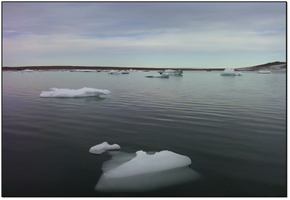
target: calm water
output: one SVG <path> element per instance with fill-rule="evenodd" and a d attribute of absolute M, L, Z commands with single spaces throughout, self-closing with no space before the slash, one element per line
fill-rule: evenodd
<path fill-rule="evenodd" d="M 286 73 L 276 73 L 265 75 L 249 72 L 239 77 L 222 77 L 219 72 L 184 72 L 184 77 L 172 77 L 168 79 L 148 78 L 143 77 L 157 72 L 134 72 L 127 75 L 109 75 L 105 73 L 59 72 L 37 72 L 31 73 L 3 72 L 2 111 L 2 196 L 9 196 L 286 196 Z M 104 141 L 120 144 L 122 152 L 134 153 L 139 150 L 150 151 L 169 150 L 189 157 L 192 161 L 191 168 L 201 175 L 198 180 L 152 191 L 136 193 L 125 192 L 119 193 L 110 193 L 96 192 L 94 188 L 102 173 L 102 164 L 111 158 L 108 154 L 94 155 L 89 153 L 89 148 Z M 75 98 L 39 98 L 40 93 L 52 87 L 76 89 L 86 87 L 111 90 L 111 94 L 103 97 Z"/>

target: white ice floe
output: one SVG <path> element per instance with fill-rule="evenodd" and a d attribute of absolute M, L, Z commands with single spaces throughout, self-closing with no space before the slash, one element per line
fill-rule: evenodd
<path fill-rule="evenodd" d="M 112 74 L 117 75 L 121 74 L 121 71 L 117 70 L 112 70 L 108 72 L 108 74 Z"/>
<path fill-rule="evenodd" d="M 236 69 L 232 68 L 226 68 L 221 74 L 221 76 L 242 76 L 243 75 L 242 72 L 238 72 L 234 70 Z"/>
<path fill-rule="evenodd" d="M 112 93 L 108 90 L 102 89 L 89 88 L 85 87 L 80 89 L 75 89 L 57 88 L 50 88 L 51 91 L 42 91 L 42 94 L 41 92 L 40 97 L 91 97 L 98 96 L 103 94 L 106 95 Z"/>
<path fill-rule="evenodd" d="M 169 74 L 165 73 L 157 75 L 144 76 L 146 77 L 149 78 L 169 78 Z"/>
<path fill-rule="evenodd" d="M 23 72 L 34 72 L 34 70 L 26 69 L 24 70 L 21 71 Z"/>
<path fill-rule="evenodd" d="M 75 70 L 75 72 L 96 72 L 96 70 L 82 69 L 78 69 L 80 70 Z"/>
<path fill-rule="evenodd" d="M 117 144 L 115 144 L 111 145 L 106 142 L 103 142 L 103 143 L 96 145 L 90 148 L 89 152 L 95 154 L 100 154 L 104 152 L 104 151 L 116 149 L 120 149 L 121 147 Z"/>
<path fill-rule="evenodd" d="M 96 190 L 104 192 L 134 192 L 147 191 L 192 181 L 198 178 L 200 175 L 189 167 L 191 161 L 189 157 L 177 154 L 170 151 L 164 150 L 150 155 L 143 151 L 137 151 L 136 154 L 129 154 L 121 152 L 110 152 L 112 159 L 104 163 L 102 170 L 104 172 L 100 178 L 95 188 Z"/>
<path fill-rule="evenodd" d="M 157 152 L 153 155 L 149 155 L 145 152 L 141 150 L 136 152 L 136 157 L 135 157 L 131 160 L 119 166 L 112 170 L 107 171 L 104 175 L 111 178 L 117 178 L 136 175 L 145 173 L 162 171 L 166 170 L 180 167 L 187 166 L 191 164 L 191 161 L 189 157 L 177 154 L 173 152 L 165 150 L 160 152 Z"/>

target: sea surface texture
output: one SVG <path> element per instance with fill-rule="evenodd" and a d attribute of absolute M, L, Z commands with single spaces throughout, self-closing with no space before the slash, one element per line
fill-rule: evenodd
<path fill-rule="evenodd" d="M 145 78 L 157 72 L 131 72 L 130 74 L 110 75 L 106 72 L 88 72 L 49 71 L 26 73 L 4 71 L 2 75 L 3 88 L 2 96 L 2 196 L 43 197 L 95 197 L 158 196 L 162 197 L 181 196 L 189 197 L 254 196 L 286 196 L 287 165 L 286 160 L 286 73 L 259 74 L 255 72 L 245 72 L 243 76 L 229 77 L 220 76 L 220 72 L 184 72 L 183 76 L 172 76 L 168 79 L 162 78 Z M 110 160 L 112 156 L 107 151 L 99 155 L 89 153 L 90 148 L 105 141 L 120 145 L 121 149 L 111 151 L 120 151 L 131 154 L 141 150 L 147 152 L 157 152 L 165 150 L 189 157 L 191 161 L 190 168 L 200 175 L 198 179 L 153 190 L 138 192 L 103 192 L 95 189 L 102 174 L 103 163 Z M 39 94 L 52 88 L 80 89 L 84 87 L 109 90 L 110 94 L 97 97 L 57 98 L 41 98 Z"/>

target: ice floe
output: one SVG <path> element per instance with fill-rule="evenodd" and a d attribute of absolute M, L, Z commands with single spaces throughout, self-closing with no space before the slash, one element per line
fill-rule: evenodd
<path fill-rule="evenodd" d="M 109 90 L 84 87 L 85 88 L 77 89 L 58 88 L 50 88 L 50 91 L 42 91 L 42 94 L 41 92 L 40 97 L 92 97 L 102 95 L 102 94 L 105 95 L 112 93 Z"/>
<path fill-rule="evenodd" d="M 96 145 L 90 148 L 89 152 L 95 154 L 100 154 L 104 152 L 105 151 L 115 149 L 120 149 L 121 147 L 117 144 L 115 144 L 111 145 L 106 142 L 103 142 L 103 143 Z"/>
<path fill-rule="evenodd" d="M 117 70 L 112 70 L 107 73 L 109 74 L 117 75 L 121 74 L 121 71 Z"/>
<path fill-rule="evenodd" d="M 34 70 L 26 69 L 24 70 L 21 71 L 23 72 L 34 72 Z"/>
<path fill-rule="evenodd" d="M 242 76 L 243 75 L 242 72 L 238 72 L 234 70 L 236 69 L 232 68 L 226 68 L 221 74 L 221 76 Z"/>
<path fill-rule="evenodd" d="M 162 73 L 164 74 L 154 75 L 146 76 L 144 77 L 151 78 L 169 78 L 169 75 L 166 73 Z"/>
<path fill-rule="evenodd" d="M 103 172 L 95 188 L 97 190 L 103 192 L 136 192 L 147 191 L 192 181 L 198 178 L 200 175 L 189 167 L 191 161 L 189 157 L 185 156 L 166 150 L 152 154 L 148 154 L 143 151 L 138 151 L 134 154 L 121 152 L 108 152 L 112 157 L 112 159 L 104 163 L 102 168 Z"/>
<path fill-rule="evenodd" d="M 96 72 L 96 70 L 82 69 L 78 69 L 80 70 L 75 70 L 75 72 Z"/>
<path fill-rule="evenodd" d="M 145 173 L 162 171 L 166 170 L 180 167 L 187 166 L 191 164 L 191 161 L 189 157 L 177 154 L 173 152 L 165 150 L 163 151 L 157 152 L 153 155 L 149 155 L 145 152 L 141 150 L 136 152 L 136 156 L 131 160 L 119 166 L 112 170 L 108 171 L 104 174 L 107 177 L 113 178 L 117 178 L 136 175 Z"/>

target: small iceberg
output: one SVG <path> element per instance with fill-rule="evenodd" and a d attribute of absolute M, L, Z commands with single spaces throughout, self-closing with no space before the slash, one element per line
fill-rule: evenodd
<path fill-rule="evenodd" d="M 221 76 L 242 76 L 242 73 L 240 72 L 236 72 L 234 68 L 226 68 L 221 74 Z"/>
<path fill-rule="evenodd" d="M 187 182 L 197 179 L 200 175 L 189 167 L 191 161 L 189 157 L 185 156 L 166 150 L 154 153 L 155 154 L 148 154 L 142 150 L 136 152 L 136 155 L 132 154 L 120 152 L 111 152 L 108 154 L 112 155 L 112 159 L 104 163 L 102 168 L 103 172 L 95 188 L 97 190 L 103 192 L 137 192 L 153 190 Z"/>
<path fill-rule="evenodd" d="M 83 69 L 75 69 L 71 70 L 68 71 L 72 72 L 96 72 L 97 70 Z"/>
<path fill-rule="evenodd" d="M 121 71 L 116 70 L 112 70 L 107 73 L 109 74 L 117 75 L 121 74 Z"/>
<path fill-rule="evenodd" d="M 34 72 L 34 70 L 26 69 L 24 70 L 21 71 L 23 72 Z"/>
<path fill-rule="evenodd" d="M 102 95 L 106 95 L 112 93 L 108 90 L 102 89 L 89 88 L 85 87 L 80 89 L 75 89 L 57 88 L 50 88 L 50 91 L 42 91 L 42 94 L 41 92 L 40 97 L 63 97 L 67 98 L 76 97 L 94 97 L 104 94 Z"/>
<path fill-rule="evenodd" d="M 165 73 L 158 75 L 154 75 L 146 76 L 144 77 L 151 78 L 169 78 L 169 74 Z"/>
<path fill-rule="evenodd" d="M 270 74 L 273 73 L 269 70 L 260 70 L 259 69 L 258 74 Z"/>
<path fill-rule="evenodd" d="M 96 145 L 90 148 L 89 152 L 95 154 L 100 154 L 108 150 L 118 149 L 122 148 L 117 144 L 115 144 L 111 145 L 106 142 L 103 142 L 103 143 Z"/>
<path fill-rule="evenodd" d="M 96 70 L 82 69 L 78 69 L 78 70 L 73 71 L 75 72 L 96 72 Z"/>
<path fill-rule="evenodd" d="M 183 76 L 183 71 L 181 70 L 173 70 L 167 69 L 163 71 L 159 71 L 160 74 L 164 74 L 165 73 L 172 76 L 172 75 L 175 76 Z"/>
<path fill-rule="evenodd" d="M 124 74 L 129 74 L 129 71 L 127 70 L 122 70 L 121 73 Z"/>

